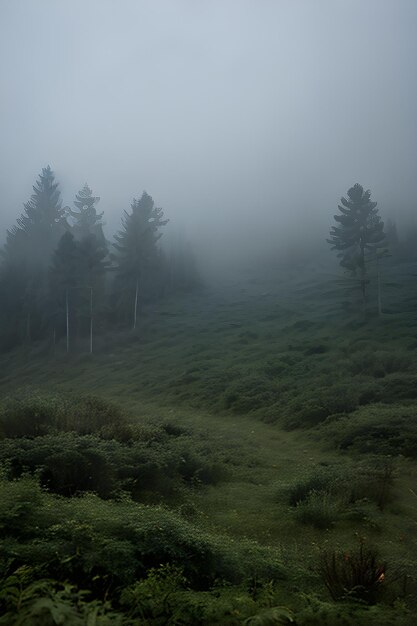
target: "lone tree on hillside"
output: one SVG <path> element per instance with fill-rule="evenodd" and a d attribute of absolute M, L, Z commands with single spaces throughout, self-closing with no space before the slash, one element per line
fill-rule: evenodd
<path fill-rule="evenodd" d="M 341 266 L 347 270 L 354 277 L 359 276 L 359 283 L 362 295 L 363 306 L 365 307 L 367 288 L 369 281 L 367 265 L 370 261 L 377 260 L 386 254 L 387 241 L 384 231 L 384 224 L 379 215 L 376 202 L 371 201 L 371 194 L 369 190 L 365 191 L 361 185 L 357 183 L 347 191 L 347 198 L 341 197 L 341 204 L 337 206 L 342 214 L 333 216 L 338 225 L 331 228 L 330 237 L 327 241 L 331 244 L 333 250 L 337 250 Z M 378 302 L 381 296 L 378 292 Z"/>
<path fill-rule="evenodd" d="M 144 192 L 139 200 L 133 199 L 131 206 L 131 213 L 125 211 L 122 220 L 122 229 L 115 237 L 116 243 L 112 244 L 118 253 L 114 257 L 118 280 L 122 283 L 124 291 L 133 294 L 133 329 L 136 329 L 139 297 L 140 288 L 146 277 L 145 273 L 158 262 L 158 253 L 157 242 L 161 236 L 159 229 L 169 221 L 163 219 L 164 214 L 161 208 L 156 207 L 152 197 Z"/>

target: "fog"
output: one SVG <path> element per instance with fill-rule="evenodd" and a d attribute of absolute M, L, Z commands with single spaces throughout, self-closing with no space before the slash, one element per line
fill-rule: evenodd
<path fill-rule="evenodd" d="M 355 181 L 372 190 L 382 214 L 407 214 L 416 207 L 416 83 L 415 76 L 417 3 L 413 0 L 147 0 L 2 0 L 0 7 L 0 57 L 2 96 L 0 103 L 1 142 L 0 171 L 2 233 L 15 222 L 41 168 L 50 163 L 60 184 L 65 205 L 71 204 L 76 191 L 86 182 L 101 199 L 109 238 L 119 226 L 121 214 L 144 189 L 163 207 L 171 230 L 184 230 L 201 254 L 231 250 L 250 255 L 316 234 L 324 240 L 339 199 Z"/>

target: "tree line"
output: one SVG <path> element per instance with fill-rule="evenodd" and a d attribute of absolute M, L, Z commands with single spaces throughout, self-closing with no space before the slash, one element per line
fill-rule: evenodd
<path fill-rule="evenodd" d="M 133 199 L 129 210 L 124 211 L 119 232 L 115 234 L 113 243 L 107 240 L 103 230 L 103 212 L 96 211 L 100 197 L 95 196 L 87 184 L 76 194 L 72 208 L 63 206 L 59 186 L 51 169 L 48 165 L 42 171 L 33 187 L 33 192 L 16 224 L 7 231 L 6 241 L 1 253 L 0 280 L 0 348 L 4 350 L 41 339 L 49 338 L 54 344 L 65 337 L 67 351 L 75 349 L 79 338 L 89 338 L 90 352 L 93 348 L 93 333 L 109 328 L 137 327 L 140 309 L 143 304 L 175 290 L 190 290 L 199 285 L 199 278 L 191 248 L 183 240 L 167 254 L 158 243 L 167 222 L 163 211 L 145 191 L 139 199 Z"/>
<path fill-rule="evenodd" d="M 5 244 L 1 252 L 0 279 L 0 349 L 7 349 L 48 337 L 55 345 L 65 336 L 67 352 L 75 348 L 79 338 L 89 338 L 89 349 L 93 352 L 93 334 L 106 329 L 129 327 L 136 330 L 142 304 L 158 299 L 167 292 L 195 289 L 200 281 L 191 249 L 183 240 L 168 255 L 158 243 L 167 221 L 163 211 L 146 192 L 132 200 L 129 210 L 125 210 L 121 220 L 121 227 L 111 242 L 106 239 L 103 229 L 103 213 L 96 210 L 99 201 L 87 184 L 76 194 L 72 208 L 63 206 L 60 190 L 50 166 L 43 168 L 34 186 L 32 195 L 14 226 L 8 230 Z M 384 225 L 370 192 L 357 183 L 341 199 L 328 242 L 337 253 L 340 265 L 346 274 L 343 285 L 360 292 L 364 312 L 371 285 L 375 282 L 378 313 L 382 313 L 381 290 L 381 260 L 393 254 L 398 260 L 417 261 L 415 238 L 400 240 L 394 222 L 390 221 Z"/>

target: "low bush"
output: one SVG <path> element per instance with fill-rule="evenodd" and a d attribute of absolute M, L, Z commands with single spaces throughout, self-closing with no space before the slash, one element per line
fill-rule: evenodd
<path fill-rule="evenodd" d="M 112 610 L 110 603 L 97 600 L 89 599 L 90 593 L 84 590 L 79 590 L 75 586 L 47 579 L 32 580 L 34 573 L 27 567 L 22 567 L 0 582 L 0 625 L 9 626 L 56 626 L 60 624 L 68 624 L 72 626 L 84 626 L 88 625 L 101 626 L 128 626 L 128 622 L 125 616 Z"/>
<path fill-rule="evenodd" d="M 417 458 L 417 412 L 413 406 L 387 405 L 380 404 L 360 408 L 351 415 L 342 417 L 336 421 L 322 425 L 319 432 L 325 438 L 341 449 L 354 449 L 360 452 L 372 453 L 378 455 L 396 455 L 400 454 L 412 458 Z"/>
<path fill-rule="evenodd" d="M 102 434 L 107 438 L 126 440 L 133 438 L 133 433 L 125 415 L 117 406 L 110 402 L 94 396 L 74 397 L 70 395 L 60 395 L 27 389 L 19 391 L 18 395 L 6 397 L 0 405 L 0 431 L 4 437 L 10 438 L 29 437 L 36 437 L 55 432 L 76 432 L 81 435 L 94 434 Z"/>
<path fill-rule="evenodd" d="M 345 600 L 349 598 L 357 599 L 368 604 L 375 604 L 384 586 L 385 578 L 386 564 L 379 560 L 376 550 L 370 547 L 366 547 L 363 540 L 360 540 L 359 545 L 356 549 L 340 552 L 335 550 L 321 552 L 317 569 L 333 600 Z"/>
<path fill-rule="evenodd" d="M 295 518 L 301 523 L 310 525 L 318 529 L 327 529 L 333 526 L 339 518 L 341 509 L 341 503 L 336 500 L 332 494 L 322 491 L 311 491 L 305 499 L 297 504 L 295 511 Z"/>
<path fill-rule="evenodd" d="M 203 484 L 214 484 L 226 478 L 227 474 L 223 464 L 191 450 L 192 443 L 190 439 L 168 441 L 136 441 L 125 444 L 115 440 L 105 440 L 93 435 L 79 435 L 73 432 L 47 435 L 34 439 L 24 438 L 3 440 L 0 452 L 0 463 L 6 464 L 8 476 L 13 479 L 19 477 L 26 472 L 38 473 L 42 485 L 55 493 L 65 496 L 72 496 L 89 491 L 97 493 L 100 497 L 107 498 L 113 497 L 122 491 L 128 491 L 136 500 L 157 501 L 174 493 L 178 496 L 179 489 L 184 485 L 197 486 Z"/>
<path fill-rule="evenodd" d="M 298 478 L 292 483 L 279 487 L 278 498 L 286 500 L 292 507 L 297 507 L 299 520 L 307 521 L 310 515 L 313 520 L 315 513 L 320 519 L 320 511 L 324 520 L 328 517 L 335 517 L 342 504 L 346 507 L 363 500 L 368 500 L 377 505 L 380 510 L 384 509 L 386 505 L 392 498 L 392 489 L 395 477 L 395 466 L 391 458 L 377 457 L 355 463 L 320 465 L 308 474 Z"/>
<path fill-rule="evenodd" d="M 270 405 L 278 399 L 280 394 L 278 387 L 266 376 L 245 376 L 230 384 L 227 388 L 222 397 L 222 401 L 223 407 L 237 413 L 247 413 Z"/>
<path fill-rule="evenodd" d="M 19 509 L 12 515 L 11 501 L 22 499 L 22 490 L 26 484 L 19 481 L 1 481 L 0 486 L 9 496 L 0 501 L 0 518 L 3 522 L 0 563 L 3 569 L 11 562 L 17 567 L 25 564 L 41 570 L 44 576 L 79 584 L 83 588 L 115 588 L 120 585 L 131 585 L 151 568 L 169 563 L 182 569 L 191 586 L 197 589 L 207 588 L 220 578 L 237 584 L 250 577 L 279 580 L 285 578 L 285 571 L 274 551 L 247 540 L 238 541 L 203 531 L 180 516 L 162 507 L 140 505 L 125 498 L 116 502 L 102 500 L 92 494 L 70 500 L 33 490 L 37 495 L 36 502 L 30 501 L 30 508 Z M 28 479 L 27 485 L 36 486 L 35 479 Z"/>
<path fill-rule="evenodd" d="M 324 386 L 318 390 L 317 387 L 305 390 L 303 393 L 299 393 L 296 398 L 289 401 L 286 406 L 283 414 L 284 420 L 284 426 L 288 428 L 309 428 L 317 425 L 324 421 L 331 415 L 344 413 L 349 414 L 358 406 L 359 400 L 359 395 L 358 388 L 348 384 L 335 384 L 330 386 Z"/>
<path fill-rule="evenodd" d="M 362 374 L 372 376 L 376 378 L 382 378 L 389 374 L 396 372 L 406 372 L 410 367 L 413 361 L 409 353 L 397 351 L 393 352 L 372 349 L 371 351 L 357 351 L 350 359 L 349 370 L 351 374 L 355 375 Z"/>
<path fill-rule="evenodd" d="M 304 594 L 299 600 L 296 613 L 296 626 L 413 626 L 414 620 L 405 606 L 399 603 L 393 606 L 385 604 L 367 605 L 362 602 L 350 600 L 346 602 L 327 602 L 310 594 Z"/>

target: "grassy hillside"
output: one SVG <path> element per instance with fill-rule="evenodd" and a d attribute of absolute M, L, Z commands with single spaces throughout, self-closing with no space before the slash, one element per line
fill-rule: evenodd
<path fill-rule="evenodd" d="M 35 345 L 0 357 L 0 374 L 3 478 L 0 522 L 6 535 L 2 565 L 4 607 L 10 620 L 45 596 L 59 611 L 68 611 L 68 623 L 84 623 L 96 609 L 98 624 L 286 624 L 415 624 L 417 479 L 417 285 L 412 266 L 386 267 L 383 288 L 383 317 L 376 316 L 375 295 L 372 291 L 366 318 L 334 277 L 317 270 L 262 279 L 246 277 L 157 304 L 143 311 L 139 329 L 97 339 L 95 354 L 65 354 L 64 345 Z M 28 588 L 28 602 L 16 602 L 10 588 Z M 38 580 L 55 580 L 33 590 Z M 80 598 L 79 589 L 88 589 L 92 595 Z M 65 581 L 76 587 L 58 587 Z M 53 551 L 60 559 L 45 557 Z"/>

